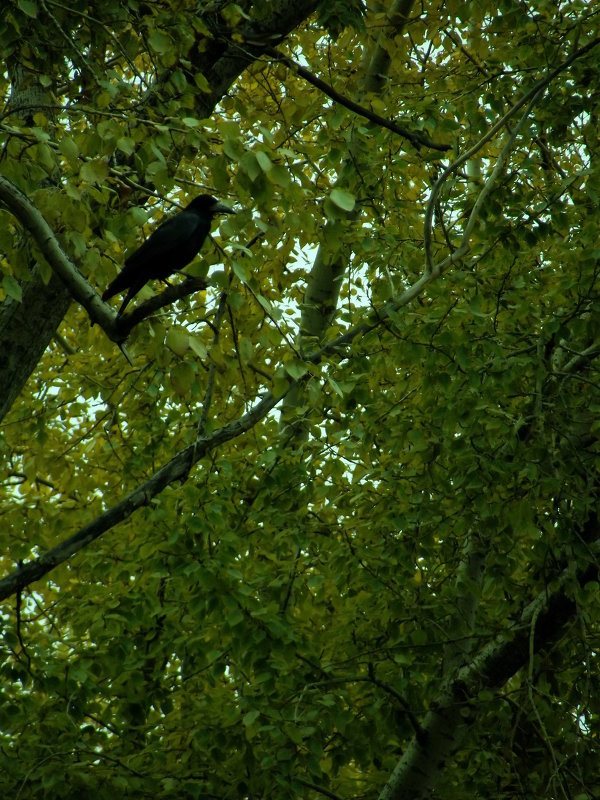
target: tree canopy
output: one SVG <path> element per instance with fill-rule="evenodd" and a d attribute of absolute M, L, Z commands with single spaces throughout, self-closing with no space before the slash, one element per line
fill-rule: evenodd
<path fill-rule="evenodd" d="M 0 122 L 0 386 L 1 514 L 0 787 L 10 797 L 253 798 L 561 798 L 590 800 L 600 792 L 599 714 L 600 394 L 600 7 L 584 0 L 436 0 L 205 0 L 74 2 L 9 0 L 0 20 L 5 107 Z M 121 317 L 99 297 L 140 242 L 163 220 L 203 192 L 235 206 L 237 214 L 217 222 L 199 257 L 166 288 L 150 282 Z"/>

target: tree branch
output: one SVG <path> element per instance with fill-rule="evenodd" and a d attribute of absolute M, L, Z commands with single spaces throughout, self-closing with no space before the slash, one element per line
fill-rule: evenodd
<path fill-rule="evenodd" d="M 525 105 L 529 103 L 550 84 L 553 79 L 572 64 L 576 60 L 587 53 L 600 44 L 600 37 L 598 37 L 576 51 L 567 59 L 553 70 L 545 77 L 536 82 L 533 87 L 504 114 L 470 149 L 461 155 L 450 165 L 444 170 L 434 185 L 426 210 L 424 226 L 424 243 L 427 271 L 435 270 L 432 254 L 432 224 L 435 207 L 443 185 L 451 174 L 455 173 L 461 166 L 475 155 L 487 142 L 491 140 L 500 129 Z M 468 242 L 465 249 L 464 237 L 459 249 L 463 255 L 468 251 Z M 455 261 L 457 254 L 453 254 L 449 258 Z"/>
<path fill-rule="evenodd" d="M 114 321 L 115 316 L 108 305 L 103 302 L 98 294 L 80 272 L 63 250 L 55 234 L 39 210 L 19 188 L 5 177 L 0 175 L 0 199 L 33 239 L 44 257 L 54 272 L 59 276 L 74 298 L 84 306 L 93 321 L 99 323 L 111 338 L 116 339 L 112 334 L 115 328 Z"/>
<path fill-rule="evenodd" d="M 55 237 L 51 236 L 49 244 L 56 257 L 56 263 L 50 261 L 52 268 L 59 267 L 68 290 L 54 276 L 47 286 L 36 275 L 23 292 L 23 301 L 20 305 L 8 298 L 0 308 L 0 365 L 4 379 L 0 397 L 0 418 L 8 411 L 50 341 L 68 306 L 71 294 L 86 308 L 92 320 L 100 325 L 110 339 L 118 343 L 123 339 L 122 329 L 116 323 L 116 316 L 110 307 L 105 305 L 57 244 Z M 249 66 L 248 51 L 242 53 L 238 43 L 224 42 L 216 28 L 214 35 L 197 34 L 198 42 L 209 47 L 199 46 L 193 49 L 193 68 L 205 74 L 211 91 L 196 93 L 194 112 L 199 118 L 209 117 L 237 77 Z M 277 44 L 314 12 L 319 0 L 270 0 L 263 16 L 236 30 L 240 38 Z M 26 221 L 27 211 L 22 202 L 24 195 L 9 183 L 3 185 L 5 202 L 17 219 L 32 233 Z M 160 104 L 159 81 L 148 90 L 145 104 L 153 107 Z M 209 5 L 200 15 L 212 33 L 215 15 Z M 34 108 L 48 108 L 43 96 L 36 96 Z M 45 222 L 38 211 L 35 222 L 42 239 L 45 233 L 39 229 Z M 261 47 L 252 45 L 251 56 L 257 59 L 263 52 Z M 171 69 L 165 69 L 163 77 L 165 81 L 171 76 Z M 123 56 L 131 69 L 132 60 L 121 50 Z M 11 97 L 10 108 L 15 112 L 18 108 Z M 92 115 L 105 113 L 91 108 Z M 42 320 L 39 308 L 47 310 Z M 142 106 L 136 105 L 136 116 Z M 41 247 L 46 259 L 49 254 Z M 134 67 L 132 72 L 141 77 Z M 23 107 L 29 107 L 30 99 Z"/>
<path fill-rule="evenodd" d="M 193 465 L 214 449 L 246 432 L 266 416 L 283 397 L 276 398 L 270 392 L 248 412 L 241 417 L 206 436 L 200 437 L 192 444 L 179 452 L 150 478 L 101 515 L 74 534 L 41 556 L 23 565 L 0 581 L 0 600 L 5 599 L 42 577 L 105 533 L 118 523 L 126 519 L 136 510 L 145 505 L 169 485 L 177 481 L 185 481 Z M 295 385 L 291 383 L 287 391 Z"/>
<path fill-rule="evenodd" d="M 113 325 L 121 340 L 125 339 L 134 327 L 157 311 L 172 304 L 178 300 L 205 289 L 210 285 L 205 277 L 188 277 L 183 282 L 173 285 L 167 286 L 163 291 L 144 302 L 133 308 L 133 310 L 122 317 L 115 317 Z"/>
<path fill-rule="evenodd" d="M 485 182 L 474 204 L 464 229 L 461 241 L 461 247 L 469 246 L 469 239 L 478 218 L 484 202 L 490 193 L 505 164 L 509 154 L 513 147 L 516 139 L 536 102 L 544 91 L 541 88 L 540 91 L 534 95 L 513 131 L 511 131 L 491 173 Z"/>
<path fill-rule="evenodd" d="M 164 291 L 138 306 L 130 314 L 119 318 L 109 305 L 103 301 L 91 284 L 84 278 L 65 252 L 53 231 L 37 208 L 18 187 L 0 175 L 0 198 L 34 240 L 42 254 L 52 269 L 67 287 L 73 298 L 85 308 L 93 323 L 98 323 L 111 340 L 118 343 L 124 341 L 133 328 L 152 313 L 208 286 L 207 278 L 189 277 L 183 282 L 173 286 L 168 286 Z"/>
<path fill-rule="evenodd" d="M 405 306 L 422 293 L 426 285 L 430 283 L 441 274 L 449 259 L 445 259 L 433 273 L 424 272 L 419 279 L 398 296 L 389 300 L 382 306 L 373 310 L 369 315 L 367 319 L 350 329 L 322 347 L 304 356 L 305 360 L 316 364 L 323 356 L 338 353 L 343 348 L 349 345 L 358 337 L 364 335 L 389 320 L 396 311 Z"/>
<path fill-rule="evenodd" d="M 444 684 L 436 701 L 432 703 L 421 725 L 424 735 L 422 741 L 415 734 L 380 795 L 378 800 L 399 800 L 408 796 L 413 800 L 428 798 L 448 760 L 456 751 L 475 721 L 478 713 L 477 696 L 482 689 L 498 689 L 529 662 L 531 627 L 536 626 L 532 650 L 537 653 L 552 646 L 564 635 L 565 629 L 575 616 L 577 608 L 567 589 L 574 576 L 566 569 L 554 592 L 542 591 L 524 611 L 518 625 L 510 636 L 501 636 L 487 646 L 466 666 L 454 673 L 453 677 Z M 576 577 L 581 585 L 598 579 L 599 571 L 597 565 L 593 565 Z"/>
<path fill-rule="evenodd" d="M 447 144 L 435 143 L 423 135 L 409 130 L 388 119 L 382 117 L 362 106 L 336 91 L 333 87 L 319 78 L 310 71 L 273 47 L 266 47 L 265 51 L 274 58 L 283 63 L 292 71 L 296 73 L 336 102 L 362 117 L 401 136 L 411 142 L 416 149 L 425 146 L 435 150 L 444 152 L 450 149 L 451 145 Z"/>

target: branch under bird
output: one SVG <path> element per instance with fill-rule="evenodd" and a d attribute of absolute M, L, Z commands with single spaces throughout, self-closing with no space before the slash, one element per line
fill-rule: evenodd
<path fill-rule="evenodd" d="M 212 219 L 219 214 L 234 214 L 233 210 L 220 202 L 211 195 L 201 195 L 192 200 L 187 207 L 161 224 L 125 262 L 124 268 L 109 285 L 101 296 L 104 301 L 121 292 L 128 290 L 117 316 L 121 316 L 129 302 L 143 287 L 149 280 L 158 279 L 165 281 L 172 274 L 181 270 L 190 263 L 200 250 L 210 230 Z"/>

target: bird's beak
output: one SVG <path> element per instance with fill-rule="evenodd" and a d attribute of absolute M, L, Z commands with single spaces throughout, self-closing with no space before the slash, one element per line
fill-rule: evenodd
<path fill-rule="evenodd" d="M 236 212 L 234 210 L 220 202 L 217 202 L 211 209 L 213 214 L 221 213 L 230 214 L 235 214 Z"/>

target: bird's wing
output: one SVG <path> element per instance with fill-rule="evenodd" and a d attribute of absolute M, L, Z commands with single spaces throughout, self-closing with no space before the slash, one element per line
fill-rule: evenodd
<path fill-rule="evenodd" d="M 137 250 L 126 259 L 124 270 L 131 266 L 135 268 L 142 265 L 149 260 L 160 262 L 167 258 L 171 258 L 174 251 L 184 242 L 194 235 L 199 225 L 199 220 L 197 215 L 184 210 L 162 223 L 143 243 Z"/>
<path fill-rule="evenodd" d="M 124 267 L 103 293 L 102 299 L 105 300 L 126 289 L 131 289 L 124 305 L 138 292 L 147 281 L 157 278 L 163 279 L 187 265 L 195 257 L 210 229 L 210 217 L 193 210 L 184 210 L 162 223 L 126 260 Z"/>
<path fill-rule="evenodd" d="M 193 236 L 198 224 L 198 216 L 183 211 L 165 221 L 143 242 L 141 246 L 126 259 L 124 267 L 103 293 L 102 299 L 105 300 L 130 287 L 136 287 L 134 294 L 152 277 L 153 265 L 157 264 L 161 265 L 172 261 L 173 253 L 181 246 L 181 242 Z"/>

